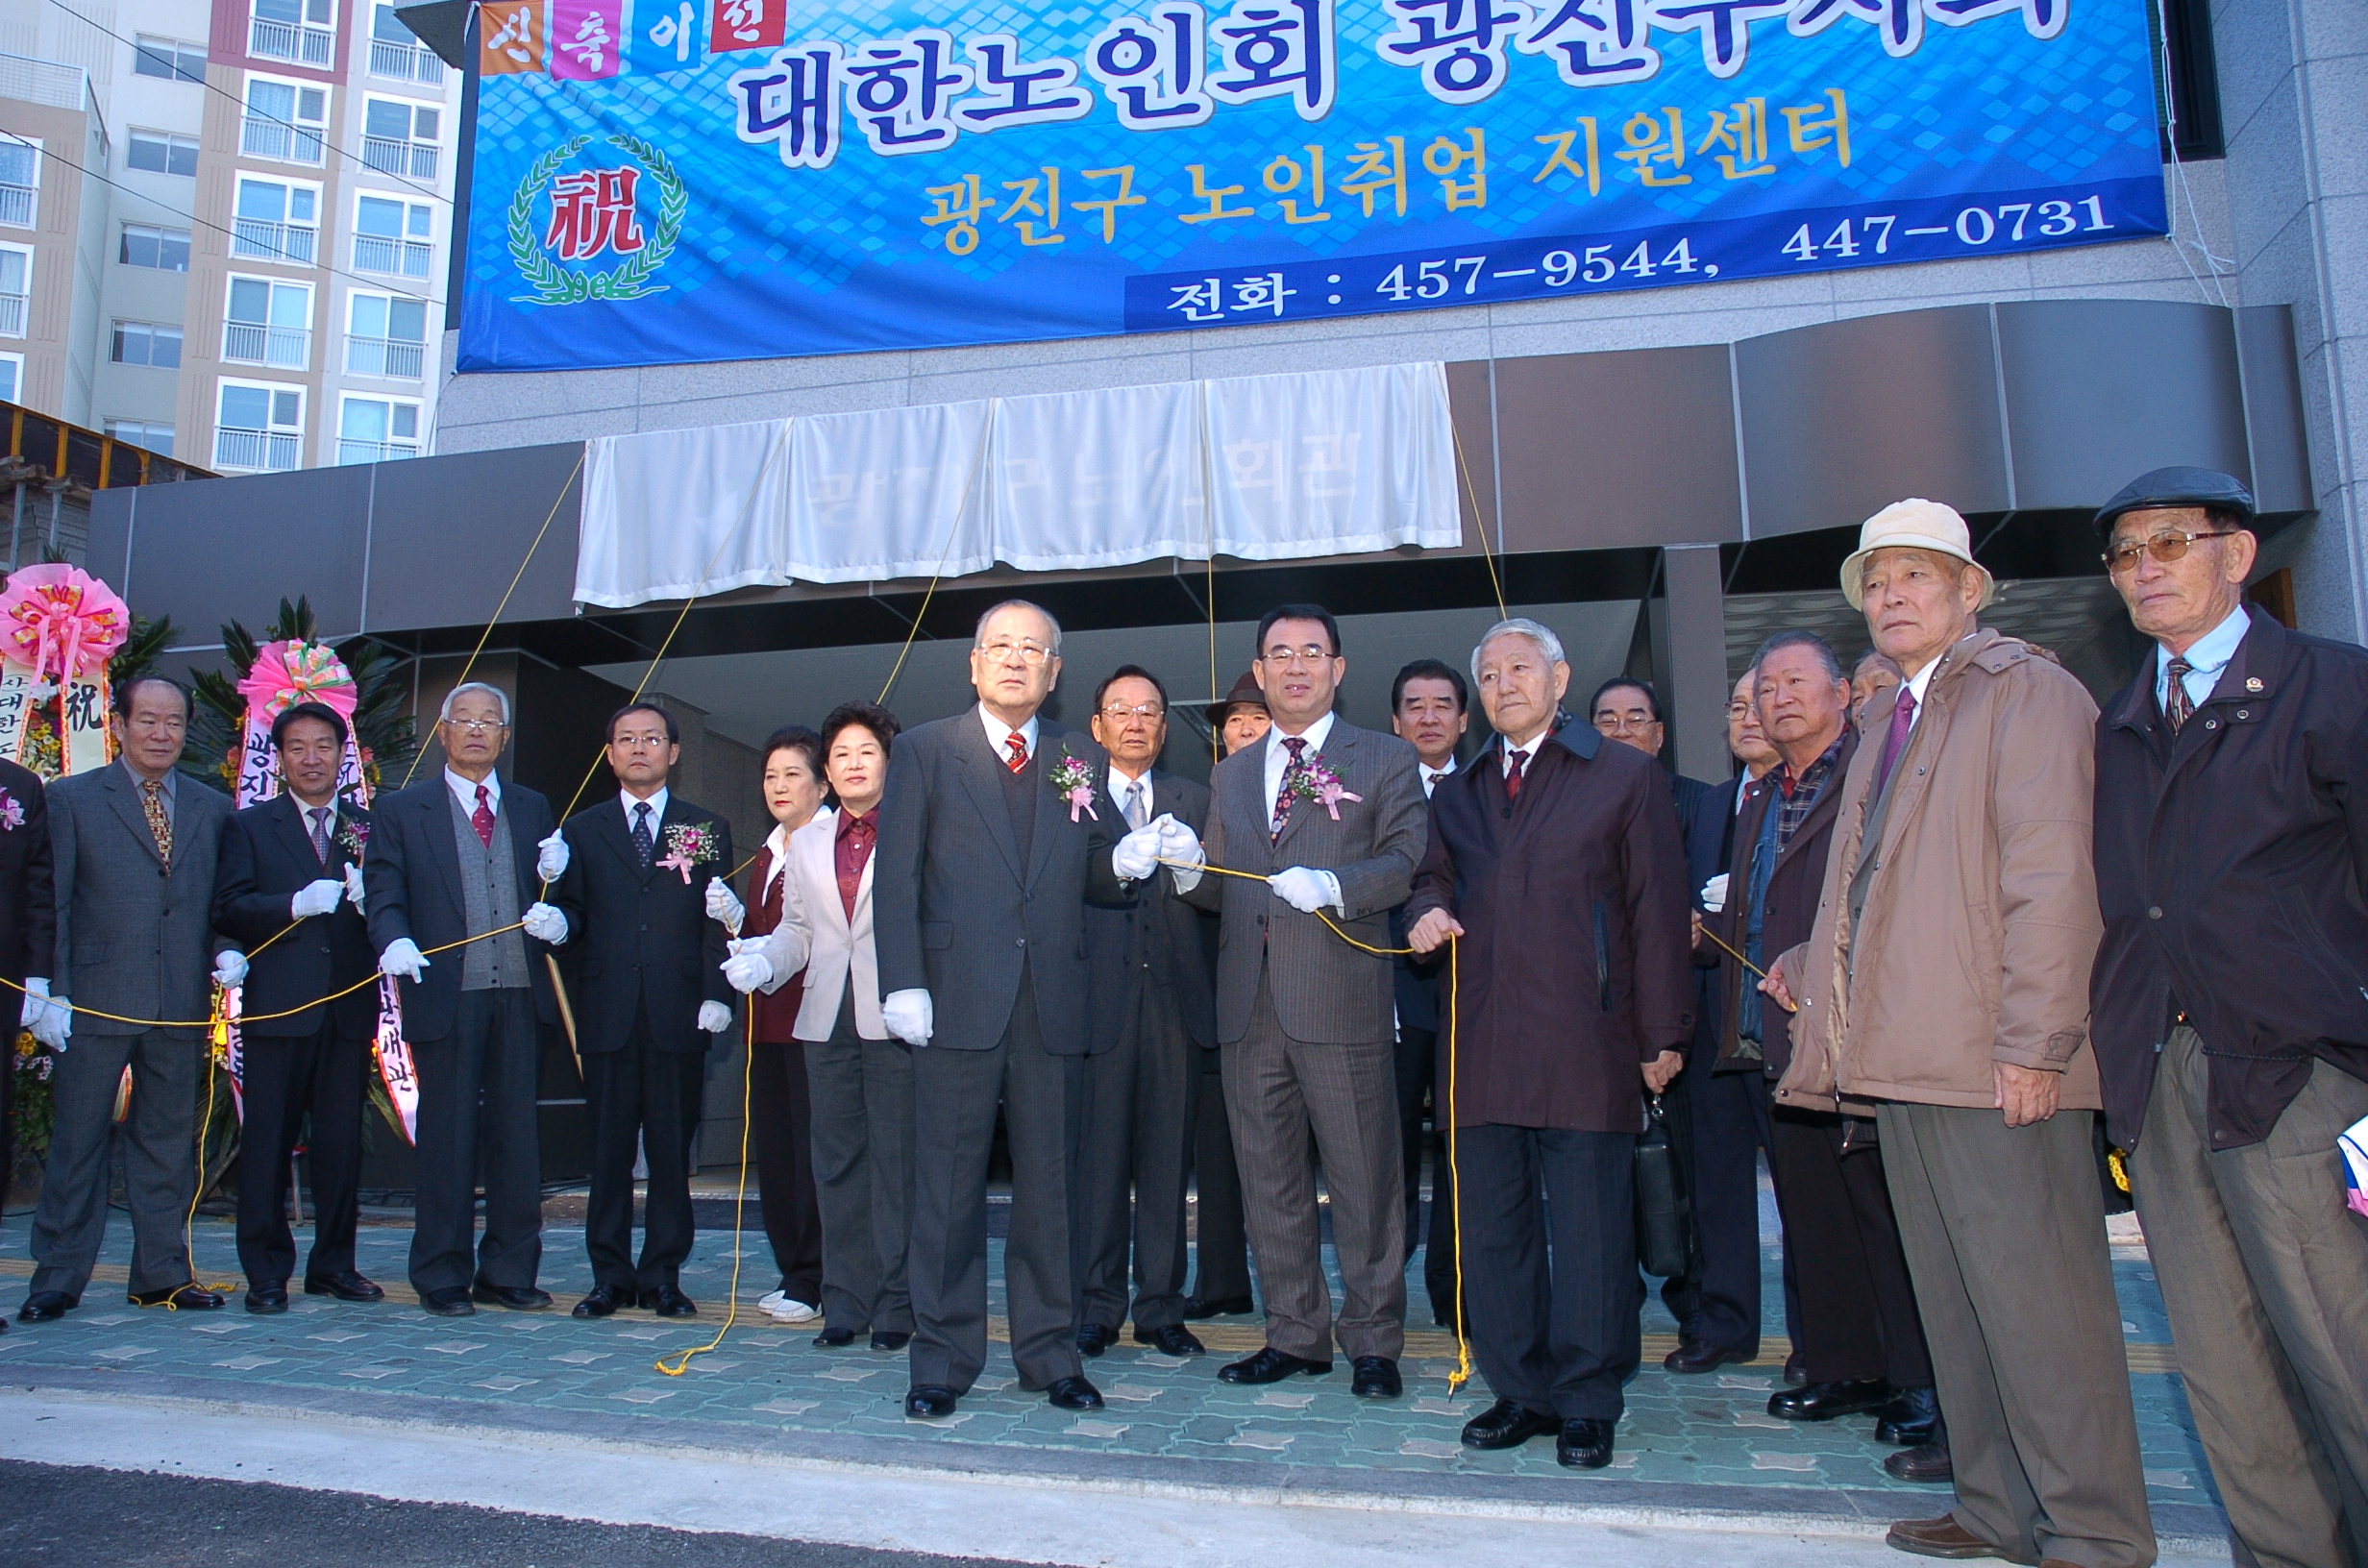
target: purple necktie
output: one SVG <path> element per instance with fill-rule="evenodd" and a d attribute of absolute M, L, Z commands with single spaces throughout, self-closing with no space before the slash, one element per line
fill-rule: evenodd
<path fill-rule="evenodd" d="M 1889 724 L 1870 799 L 1880 799 L 1909 737 L 1917 704 L 1913 692 L 1903 686 L 1900 691 Z"/>

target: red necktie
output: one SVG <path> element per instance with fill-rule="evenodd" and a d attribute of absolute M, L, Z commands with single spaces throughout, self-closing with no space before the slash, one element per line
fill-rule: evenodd
<path fill-rule="evenodd" d="M 1528 754 L 1527 750 L 1515 750 L 1508 753 L 1508 767 L 1504 780 L 1508 802 L 1517 800 L 1521 789 Z"/>
<path fill-rule="evenodd" d="M 1027 746 L 1024 736 L 1016 730 L 1007 734 L 1004 745 L 1009 752 L 1008 768 L 1015 774 L 1024 772 L 1028 759 Z"/>
<path fill-rule="evenodd" d="M 2194 668 L 2183 658 L 2172 658 L 2166 665 L 2167 681 L 2163 710 L 2165 719 L 2175 737 L 2193 713 L 2193 703 L 2185 685 L 2185 678 Z"/>
<path fill-rule="evenodd" d="M 495 815 L 489 803 L 489 791 L 487 786 L 479 783 L 476 790 L 477 803 L 471 818 L 472 825 L 486 849 L 490 850 L 496 821 Z"/>
<path fill-rule="evenodd" d="M 1882 752 L 1877 775 L 1869 799 L 1880 798 L 1909 737 L 1917 704 L 1913 693 L 1903 686 L 1900 690 Z"/>

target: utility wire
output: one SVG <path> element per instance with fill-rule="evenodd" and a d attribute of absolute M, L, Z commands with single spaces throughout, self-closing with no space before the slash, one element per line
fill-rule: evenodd
<path fill-rule="evenodd" d="M 336 154 L 374 173 L 380 174 L 431 199 L 450 204 L 451 200 L 431 187 L 419 185 L 405 176 L 376 168 L 328 138 L 327 135 L 254 109 L 236 96 L 202 77 L 194 84 L 239 106 L 243 115 L 281 125 L 296 135 L 312 137 Z M 63 0 L 49 0 L 58 9 L 134 50 L 136 54 L 158 60 L 161 57 L 66 5 Z M 174 80 L 189 81 L 181 73 L 177 58 L 174 62 Z"/>

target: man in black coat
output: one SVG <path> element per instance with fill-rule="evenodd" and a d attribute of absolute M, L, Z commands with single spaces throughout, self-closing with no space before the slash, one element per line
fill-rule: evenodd
<path fill-rule="evenodd" d="M 258 1020 L 241 1026 L 243 1129 L 237 1160 L 237 1237 L 249 1312 L 284 1312 L 297 1252 L 285 1213 L 292 1152 L 306 1124 L 315 1210 L 313 1245 L 303 1276 L 305 1292 L 358 1301 L 381 1299 L 384 1292 L 354 1268 L 364 1087 L 378 1010 L 375 960 L 361 908 L 358 870 L 370 831 L 369 814 L 335 795 L 348 731 L 345 720 L 324 704 L 304 701 L 279 714 L 271 729 L 285 793 L 234 814 L 224 826 L 213 891 L 212 924 L 235 946 L 217 954 L 217 979 L 241 988 L 240 1012 Z M 358 986 L 327 1005 L 303 1005 Z"/>
<path fill-rule="evenodd" d="M 662 1316 L 692 1316 L 697 1308 L 678 1286 L 679 1270 L 694 1242 L 688 1153 L 701 1115 L 707 1046 L 731 1025 L 731 991 L 722 973 L 728 934 L 704 909 L 707 882 L 735 869 L 728 823 L 715 814 L 672 796 L 666 783 L 680 755 L 677 722 L 655 704 L 637 701 L 618 710 L 608 722 L 607 761 L 622 789 L 616 801 L 601 801 L 570 818 L 561 830 L 570 849 L 568 869 L 552 894 L 581 959 L 578 1039 L 594 1135 L 585 1236 L 596 1283 L 573 1315 L 598 1318 L 639 1303 Z M 631 1245 L 636 1148 L 646 1155 L 648 1172 L 644 1246 L 636 1267 Z"/>
<path fill-rule="evenodd" d="M 1058 624 L 1038 606 L 1015 600 L 992 607 L 978 622 L 970 665 L 979 705 L 900 735 L 891 760 L 875 858 L 876 940 L 884 1026 L 914 1049 L 916 1148 L 910 1274 L 915 1326 L 905 1412 L 926 1420 L 951 1415 L 983 1368 L 987 1347 L 987 1171 L 999 1100 L 1008 1130 L 1013 1189 L 1005 1262 L 1011 1350 L 1022 1386 L 1069 1410 L 1102 1408 L 1076 1351 L 1070 1187 L 1081 1058 L 1090 1050 L 1084 902 L 1125 902 L 1109 855 L 1118 833 L 1105 798 L 1106 755 L 1096 742 L 1039 715 L 1060 673 Z"/>
<path fill-rule="evenodd" d="M 2130 1152 L 2131 1186 L 2164 1300 L 2189 1404 L 2243 1561 L 2306 1563 L 2368 1561 L 2368 1223 L 2347 1210 L 2340 1136 L 2368 1118 L 2368 651 L 2291 632 L 2241 596 L 2257 556 L 2251 494 L 2225 473 L 2173 467 L 2141 476 L 2099 512 L 2110 577 L 2155 651 L 2099 716 L 2094 816 L 2097 890 L 2106 927 L 2091 979 L 2091 1028 L 2111 1139 Z"/>
<path fill-rule="evenodd" d="M 395 976 L 418 1087 L 415 1218 L 408 1275 L 425 1310 L 438 1316 L 470 1315 L 473 1300 L 515 1310 L 547 1309 L 552 1298 L 533 1284 L 539 1267 L 541 1203 L 536 1105 L 541 1026 L 558 1021 L 546 961 L 551 940 L 566 935 L 566 918 L 539 898 L 539 889 L 566 870 L 567 851 L 545 798 L 495 771 L 510 734 L 508 696 L 486 683 L 469 681 L 446 697 L 436 731 L 446 761 L 439 775 L 378 798 L 364 866 L 367 922 L 382 973 Z M 475 1235 L 475 1201 L 481 1147 L 485 1213 L 483 1239 Z"/>
<path fill-rule="evenodd" d="M 46 1021 L 56 918 L 52 855 L 43 786 L 37 775 L 12 762 L 0 761 L 0 978 L 22 990 L 19 1028 L 29 1030 Z M 16 1066 L 12 1048 L 0 1053 L 0 1207 L 4 1207 L 13 1160 L 11 1094 Z"/>
<path fill-rule="evenodd" d="M 1086 908 L 1089 1012 L 1095 1049 L 1084 1059 L 1074 1226 L 1078 1272 L 1078 1350 L 1089 1357 L 1103 1354 L 1129 1312 L 1128 1259 L 1133 1242 L 1133 1339 L 1172 1356 L 1201 1356 L 1206 1348 L 1184 1325 L 1187 1245 L 1187 1195 L 1202 1052 L 1216 1049 L 1211 921 L 1177 896 L 1165 870 L 1126 885 L 1133 897 L 1126 908 Z M 1166 689 L 1148 670 L 1127 664 L 1104 680 L 1096 695 L 1092 732 L 1110 753 L 1105 791 L 1109 805 L 1130 830 L 1167 814 L 1199 833 L 1210 801 L 1206 787 L 1153 768 L 1167 742 Z"/>

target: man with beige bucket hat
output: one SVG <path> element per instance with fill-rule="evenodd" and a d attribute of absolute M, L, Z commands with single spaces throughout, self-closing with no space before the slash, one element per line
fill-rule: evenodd
<path fill-rule="evenodd" d="M 1894 1524 L 1888 1544 L 1926 1556 L 2142 1568 L 2156 1559 L 2091 1140 L 2100 1079 L 2087 1037 L 2087 977 L 2101 932 L 2091 857 L 2094 702 L 2044 649 L 1976 625 L 1995 583 L 1972 557 L 1966 522 L 1946 504 L 1906 499 L 1869 518 L 1841 572 L 1842 591 L 1907 680 L 1866 706 L 1810 942 L 1779 956 L 1763 989 L 1794 1012 L 1792 1063 L 1776 1092 L 1780 1102 L 1831 1110 L 1842 1095 L 1871 1103 L 1951 1441 L 1958 1507 L 1942 1518 Z"/>

